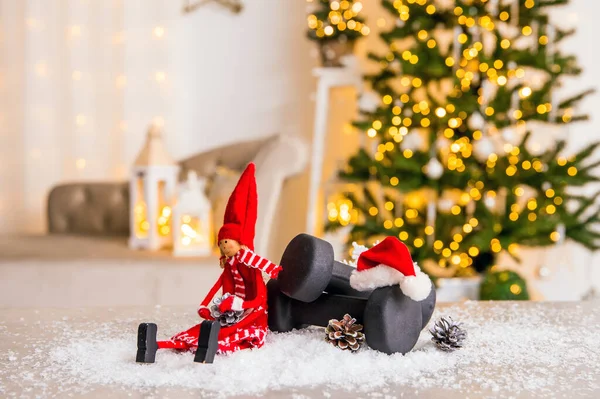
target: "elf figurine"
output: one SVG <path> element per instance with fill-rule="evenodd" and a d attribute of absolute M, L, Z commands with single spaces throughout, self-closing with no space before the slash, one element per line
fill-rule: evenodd
<path fill-rule="evenodd" d="M 143 363 L 153 363 L 157 349 L 197 350 L 193 361 L 203 363 L 212 363 L 216 353 L 225 354 L 244 349 L 257 348 L 263 346 L 268 331 L 266 286 L 262 276 L 262 272 L 276 279 L 281 267 L 254 253 L 254 239 L 257 214 L 257 196 L 255 176 L 255 165 L 251 162 L 243 173 L 228 202 L 225 212 L 224 223 L 218 234 L 218 244 L 221 254 L 220 262 L 223 270 L 219 278 L 201 304 L 198 310 L 199 316 L 205 320 L 201 323 L 187 330 L 177 334 L 167 341 L 156 341 L 157 326 L 153 323 L 143 323 L 138 328 L 138 349 L 136 361 Z M 210 302 L 221 287 L 224 295 L 215 301 L 209 310 Z"/>

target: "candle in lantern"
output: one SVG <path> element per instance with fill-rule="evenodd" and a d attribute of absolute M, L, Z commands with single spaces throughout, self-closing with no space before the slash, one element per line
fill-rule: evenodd
<path fill-rule="evenodd" d="M 212 214 L 210 202 L 205 194 L 205 188 L 206 180 L 198 177 L 195 171 L 189 171 L 187 180 L 184 184 L 180 191 L 178 201 L 173 210 L 174 248 L 173 253 L 177 256 L 206 256 L 210 255 L 213 247 L 211 215 Z"/>

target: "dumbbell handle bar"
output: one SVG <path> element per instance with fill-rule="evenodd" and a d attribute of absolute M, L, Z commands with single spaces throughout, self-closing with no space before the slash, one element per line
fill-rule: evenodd
<path fill-rule="evenodd" d="M 362 298 L 368 298 L 372 290 L 364 291 L 357 291 L 350 286 L 350 278 L 352 271 L 356 269 L 346 264 L 342 263 L 338 261 L 334 261 L 333 266 L 331 279 L 326 289 L 326 293 L 332 294 L 350 296 Z"/>
<path fill-rule="evenodd" d="M 363 315 L 367 301 L 363 298 L 345 296 L 341 295 L 335 295 L 324 293 L 315 301 L 311 303 L 305 303 L 300 301 L 292 300 L 292 312 L 296 315 L 302 315 L 302 323 L 305 324 L 319 326 L 327 326 L 332 315 L 337 315 L 341 318 L 347 313 L 357 320 L 358 323 L 363 323 Z"/>

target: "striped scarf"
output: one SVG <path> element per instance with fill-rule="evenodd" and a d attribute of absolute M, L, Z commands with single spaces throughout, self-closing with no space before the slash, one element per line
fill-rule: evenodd
<path fill-rule="evenodd" d="M 235 256 L 239 261 L 249 267 L 258 269 L 267 274 L 271 278 L 277 278 L 277 276 L 282 269 L 282 267 L 273 263 L 267 259 L 260 256 L 255 253 L 249 249 L 241 249 Z M 235 273 L 234 276 L 235 279 Z"/>

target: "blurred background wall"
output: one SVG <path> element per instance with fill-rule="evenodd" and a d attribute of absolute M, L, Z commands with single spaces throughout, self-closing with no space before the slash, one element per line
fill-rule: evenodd
<path fill-rule="evenodd" d="M 44 205 L 49 188 L 58 182 L 78 180 L 107 180 L 126 179 L 131 164 L 143 141 L 146 129 L 152 121 L 164 124 L 165 141 L 173 156 L 179 159 L 212 147 L 278 133 L 297 135 L 309 140 L 312 136 L 313 95 L 315 84 L 310 70 L 318 64 L 314 48 L 306 39 L 305 1 L 296 0 L 246 0 L 242 13 L 235 15 L 214 4 L 209 4 L 189 14 L 182 14 L 183 2 L 162 0 L 70 0 L 58 1 L 36 0 L 0 0 L 0 232 L 21 233 L 40 233 L 45 230 Z M 578 30 L 565 44 L 578 58 L 584 70 L 583 76 L 565 83 L 564 96 L 590 86 L 600 87 L 600 55 L 597 50 L 600 27 L 594 18 L 600 10 L 599 1 L 574 0 L 570 6 L 555 10 L 555 21 Z M 597 263 L 598 257 L 578 249 L 562 248 L 560 257 L 539 250 L 526 255 L 533 274 L 543 262 L 565 262 L 574 296 L 586 290 L 590 272 L 599 280 L 600 271 L 582 266 Z M 286 188 L 277 228 L 280 248 L 305 225 L 307 174 L 292 180 Z M 540 141 L 548 134 L 568 134 L 570 146 L 577 148 L 600 136 L 600 122 L 596 112 L 600 105 L 600 96 L 594 95 L 586 99 L 582 108 L 592 116 L 591 121 L 573 126 L 569 132 L 538 132 Z M 357 52 L 363 59 L 367 48 L 376 50 L 378 20 L 382 14 L 378 1 L 367 1 L 364 12 L 374 33 L 358 44 Z M 345 104 L 347 94 L 332 100 Z M 563 282 L 559 277 L 550 289 Z"/>
<path fill-rule="evenodd" d="M 183 14 L 183 1 L 150 0 L 106 1 L 83 0 L 53 1 L 38 0 L 24 1 L 1 0 L 0 5 L 1 58 L 0 153 L 0 232 L 40 233 L 45 230 L 44 213 L 45 198 L 51 185 L 61 181 L 126 179 L 131 165 L 143 142 L 148 125 L 154 120 L 164 124 L 166 146 L 177 160 L 213 147 L 280 133 L 298 135 L 310 140 L 312 110 L 309 98 L 312 90 L 311 68 L 314 61 L 308 56 L 310 45 L 305 39 L 305 4 L 300 1 L 245 1 L 243 11 L 236 15 L 215 4 L 208 4 L 189 14 Z M 300 212 L 288 212 L 292 225 L 296 214 L 300 227 L 304 222 Z"/>

